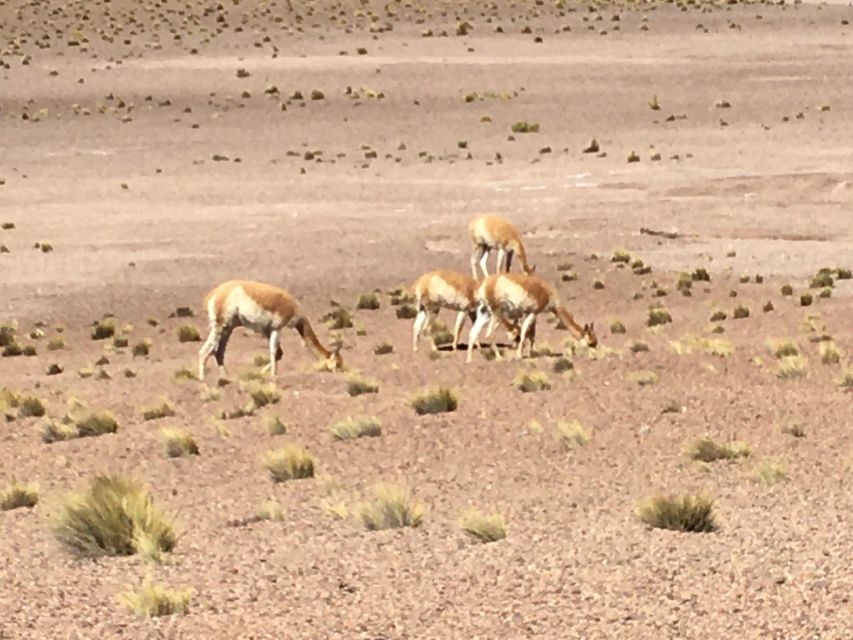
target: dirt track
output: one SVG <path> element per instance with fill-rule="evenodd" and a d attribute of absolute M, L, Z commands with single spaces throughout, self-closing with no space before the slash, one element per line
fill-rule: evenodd
<path fill-rule="evenodd" d="M 228 4 L 204 16 L 201 2 L 140 4 L 123 0 L 104 5 L 51 2 L 0 5 L 0 192 L 0 246 L 0 324 L 14 321 L 36 357 L 0 358 L 0 386 L 37 395 L 58 418 L 72 396 L 113 411 L 121 424 L 117 434 L 44 445 L 39 418 L 17 419 L 0 429 L 0 491 L 14 479 L 41 484 L 39 506 L 0 513 L 0 638 L 851 638 L 853 398 L 834 383 L 853 354 L 853 280 L 838 280 L 830 297 L 801 308 L 798 299 L 819 267 L 853 267 L 853 48 L 849 6 L 734 6 L 680 11 L 674 6 L 558 12 L 551 3 L 512 8 L 502 1 L 485 17 L 473 3 L 427 3 L 423 16 L 399 3 L 367 3 L 380 19 L 311 1 L 297 32 L 286 2 Z M 504 215 L 522 228 L 530 257 L 582 323 L 595 319 L 602 345 L 595 358 L 576 357 L 573 379 L 551 371 L 553 357 L 465 365 L 462 353 L 410 353 L 411 321 L 398 320 L 385 294 L 379 311 L 354 311 L 356 328 L 341 331 L 347 367 L 379 381 L 380 393 L 351 399 L 342 376 L 316 372 L 294 333 L 283 338 L 282 402 L 215 430 L 213 418 L 246 400 L 237 383 L 224 387 L 220 401 L 203 402 L 199 381 L 175 382 L 174 371 L 194 365 L 198 343 L 178 343 L 174 308 L 189 305 L 203 334 L 202 295 L 232 276 L 273 282 L 299 297 L 325 343 L 335 336 L 320 320 L 332 300 L 352 308 L 359 293 L 407 285 L 428 268 L 468 269 L 467 222 L 484 211 Z M 121 470 L 147 483 L 157 500 L 176 512 L 185 534 L 167 561 L 159 566 L 136 557 L 75 561 L 52 538 L 47 520 L 61 496 L 103 470 Z M 323 501 L 355 507 L 378 480 L 406 484 L 426 508 L 421 528 L 368 533 L 352 515 L 339 521 L 322 508 Z M 711 535 L 649 530 L 633 513 L 639 500 L 659 492 L 705 492 L 715 498 L 720 529 Z M 188 615 L 142 620 L 116 604 L 116 593 L 148 576 L 195 591 Z M 273 485 L 259 461 L 265 450 L 294 441 L 318 458 L 317 478 Z M 151 356 L 139 359 L 89 338 L 90 323 L 107 312 L 132 325 L 130 341 L 153 340 Z M 701 466 L 682 455 L 682 443 L 706 434 L 751 445 L 749 459 Z M 470 506 L 503 512 L 509 536 L 495 544 L 475 545 L 458 528 L 458 517 Z M 459 392 L 458 412 L 418 418 L 407 404 L 413 391 L 440 382 Z M 793 338 L 809 363 L 806 378 L 780 381 L 766 339 Z M 382 437 L 332 443 L 326 427 L 339 418 L 362 413 L 382 419 Z M 159 439 L 162 426 L 183 426 L 197 438 L 201 455 L 169 460 Z M 227 354 L 235 378 L 252 370 L 264 340 L 241 333 Z M 566 454 L 554 439 L 555 423 L 576 418 L 593 434 L 589 445 Z M 674 350 L 687 334 L 724 338 L 734 349 L 729 357 Z M 284 521 L 231 526 L 271 495 L 284 507 Z M 548 371 L 553 389 L 523 395 L 510 381 L 527 368 Z M 783 462 L 788 479 L 767 487 L 751 474 L 766 459 Z M 712 275 L 686 298 L 676 288 L 678 273 L 702 267 Z M 540 321 L 537 346 L 559 353 L 568 334 Z M 653 267 L 643 276 L 609 262 L 619 247 Z M 145 423 L 140 410 L 167 396 L 178 415 Z M 822 365 L 816 337 L 830 334 L 842 355 L 840 364 Z M 655 332 L 644 326 L 652 303 L 663 303 L 674 320 Z M 264 413 L 277 413 L 289 426 L 288 435 L 272 437 L 260 425 Z M 77 375 L 106 354 L 109 381 Z M 538 122 L 540 132 L 509 136 L 516 121 Z M 58 324 L 64 326 L 65 350 L 45 349 Z M 629 374 L 653 370 L 660 382 L 641 388 Z M 715 309 L 728 313 L 720 336 L 710 334 Z M 802 422 L 807 437 L 794 439 L 779 427 Z M 675 240 L 641 234 L 640 227 L 679 233 Z M 562 283 L 562 263 L 571 263 L 579 279 Z M 377 357 L 372 348 L 387 340 L 395 352 Z M 625 336 L 607 330 L 616 318 L 628 327 Z M 749 318 L 733 320 L 736 305 L 749 307 Z M 466 36 L 454 35 L 462 20 L 474 26 Z M 46 337 L 26 338 L 41 321 Z M 602 153 L 582 152 L 595 137 Z M 53 362 L 65 373 L 44 375 Z"/>

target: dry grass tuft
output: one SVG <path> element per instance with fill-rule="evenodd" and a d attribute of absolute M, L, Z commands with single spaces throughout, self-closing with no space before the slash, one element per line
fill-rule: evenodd
<path fill-rule="evenodd" d="M 393 345 L 386 342 L 382 342 L 384 343 L 379 344 L 374 347 L 373 352 L 377 356 L 389 354 L 393 352 Z"/>
<path fill-rule="evenodd" d="M 783 425 L 780 429 L 781 433 L 792 436 L 798 438 L 804 438 L 806 434 L 805 428 L 803 424 L 798 422 L 791 422 Z"/>
<path fill-rule="evenodd" d="M 379 484 L 373 490 L 374 498 L 370 504 L 362 505 L 359 510 L 360 517 L 365 527 L 370 531 L 409 527 L 417 527 L 422 523 L 423 510 L 422 505 L 414 501 L 407 489 L 387 484 Z"/>
<path fill-rule="evenodd" d="M 820 343 L 819 348 L 822 364 L 839 364 L 841 357 L 841 355 L 837 347 L 833 341 L 829 340 Z"/>
<path fill-rule="evenodd" d="M 196 442 L 191 434 L 183 430 L 177 429 L 163 428 L 160 432 L 163 439 L 168 457 L 174 458 L 189 455 L 199 455 L 199 449 Z"/>
<path fill-rule="evenodd" d="M 688 532 L 713 532 L 718 528 L 713 511 L 714 504 L 712 499 L 699 495 L 683 495 L 681 496 L 657 496 L 640 504 L 637 509 L 637 514 L 641 521 L 651 527 L 672 530 Z"/>
<path fill-rule="evenodd" d="M 417 309 L 411 304 L 401 304 L 396 310 L 396 317 L 399 319 L 414 319 L 417 315 Z"/>
<path fill-rule="evenodd" d="M 340 330 L 354 327 L 353 326 L 353 319 L 351 313 L 346 309 L 342 307 L 336 307 L 321 317 L 321 322 L 329 322 L 329 328 L 335 330 Z"/>
<path fill-rule="evenodd" d="M 767 485 L 772 485 L 787 479 L 786 471 L 784 465 L 777 461 L 766 460 L 759 463 L 753 471 L 753 478 Z"/>
<path fill-rule="evenodd" d="M 105 340 L 114 337 L 116 330 L 116 323 L 114 319 L 110 318 L 106 318 L 96 322 L 92 325 L 91 336 L 92 340 Z"/>
<path fill-rule="evenodd" d="M 269 414 L 263 417 L 263 425 L 266 431 L 272 436 L 283 435 L 287 433 L 287 425 L 276 415 Z"/>
<path fill-rule="evenodd" d="M 376 394 L 379 390 L 379 386 L 378 382 L 367 378 L 363 378 L 354 373 L 347 376 L 346 380 L 347 384 L 347 390 L 349 395 L 354 397 L 366 394 Z"/>
<path fill-rule="evenodd" d="M 570 422 L 559 422 L 556 428 L 558 442 L 563 450 L 570 451 L 589 443 L 591 436 L 579 421 L 575 420 Z"/>
<path fill-rule="evenodd" d="M 132 348 L 132 355 L 135 357 L 144 357 L 149 356 L 152 345 L 152 341 L 149 339 L 145 339 L 135 344 Z"/>
<path fill-rule="evenodd" d="M 256 515 L 259 520 L 274 521 L 279 521 L 283 520 L 284 516 L 283 510 L 278 502 L 272 498 L 270 498 L 262 503 L 259 507 Z"/>
<path fill-rule="evenodd" d="M 133 480 L 117 475 L 99 475 L 93 478 L 87 491 L 69 494 L 62 502 L 54 526 L 54 533 L 58 540 L 75 555 L 83 557 L 94 557 L 106 555 L 132 555 L 137 553 L 153 559 L 159 559 L 162 553 L 171 551 L 178 540 L 172 517 L 156 506 L 146 490 Z"/>
<path fill-rule="evenodd" d="M 800 353 L 797 345 L 791 339 L 769 339 L 766 344 L 769 352 L 779 359 L 790 356 L 796 356 Z"/>
<path fill-rule="evenodd" d="M 781 358 L 777 369 L 776 376 L 781 379 L 795 379 L 807 376 L 807 361 L 804 357 L 797 355 L 791 355 Z"/>
<path fill-rule="evenodd" d="M 32 508 L 37 504 L 39 499 L 38 492 L 38 486 L 34 483 L 30 483 L 24 484 L 16 482 L 0 493 L 0 511 L 6 511 L 19 508 Z"/>
<path fill-rule="evenodd" d="M 380 300 L 376 293 L 371 293 L 367 294 L 361 294 L 358 299 L 356 306 L 356 309 L 361 310 L 376 310 L 380 309 Z"/>
<path fill-rule="evenodd" d="M 282 482 L 289 480 L 310 478 L 314 477 L 314 458 L 305 450 L 292 444 L 288 444 L 280 448 L 267 452 L 263 459 L 263 463 L 273 481 Z"/>
<path fill-rule="evenodd" d="M 79 401 L 72 401 L 70 409 L 60 422 L 47 422 L 42 429 L 41 438 L 46 443 L 50 443 L 78 438 L 93 437 L 117 432 L 118 424 L 112 413 L 95 411 Z"/>
<path fill-rule="evenodd" d="M 255 409 L 261 408 L 279 402 L 282 395 L 274 383 L 270 383 L 264 384 L 257 381 L 253 381 L 244 385 L 244 390 L 249 394 L 252 403 Z"/>
<path fill-rule="evenodd" d="M 496 542 L 506 537 L 506 526 L 504 518 L 499 512 L 495 512 L 487 514 L 473 509 L 463 515 L 460 522 L 460 525 L 463 531 L 482 543 Z"/>
<path fill-rule="evenodd" d="M 173 590 L 152 583 L 150 579 L 146 579 L 138 591 L 128 591 L 119 595 L 120 602 L 140 616 L 145 617 L 159 617 L 169 615 L 187 613 L 192 593 L 190 589 L 182 590 Z"/>
<path fill-rule="evenodd" d="M 328 428 L 334 441 L 344 441 L 364 437 L 377 437 L 381 435 L 381 422 L 377 417 L 361 416 L 356 418 L 349 417 L 333 424 Z"/>
<path fill-rule="evenodd" d="M 22 418 L 33 417 L 41 417 L 45 415 L 46 411 L 45 407 L 41 400 L 34 396 L 20 396 L 17 401 L 18 417 Z"/>
<path fill-rule="evenodd" d="M 531 372 L 519 372 L 513 380 L 513 385 L 521 391 L 525 393 L 535 392 L 543 390 L 551 390 L 551 385 L 547 375 L 543 372 L 537 371 Z"/>
<path fill-rule="evenodd" d="M 195 325 L 185 324 L 177 328 L 177 338 L 180 343 L 195 342 L 200 342 L 201 338 L 198 329 Z"/>
<path fill-rule="evenodd" d="M 455 393 L 451 390 L 441 386 L 421 391 L 412 398 L 411 405 L 417 415 L 435 414 L 445 412 L 454 412 L 458 407 L 458 399 Z"/>
<path fill-rule="evenodd" d="M 749 456 L 751 452 L 748 446 L 743 443 L 736 442 L 724 444 L 720 444 L 706 436 L 685 444 L 683 448 L 683 453 L 690 458 L 697 461 L 708 463 L 720 460 L 727 460 L 736 459 Z"/>
<path fill-rule="evenodd" d="M 168 399 L 163 399 L 159 404 L 143 409 L 142 414 L 143 420 L 148 421 L 175 416 L 175 411 L 172 405 Z"/>
<path fill-rule="evenodd" d="M 654 308 L 649 310 L 647 324 L 650 327 L 658 326 L 672 322 L 672 318 L 669 312 L 661 308 Z"/>
<path fill-rule="evenodd" d="M 610 330 L 611 334 L 626 334 L 626 328 L 624 324 L 619 320 L 614 320 L 610 325 Z"/>
<path fill-rule="evenodd" d="M 835 381 L 838 386 L 842 388 L 847 389 L 853 388 L 853 368 L 845 368 L 840 376 Z"/>

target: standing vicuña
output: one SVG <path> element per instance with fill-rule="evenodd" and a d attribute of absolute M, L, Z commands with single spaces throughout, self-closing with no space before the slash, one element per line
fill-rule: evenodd
<path fill-rule="evenodd" d="M 476 292 L 477 302 L 477 317 L 470 332 L 468 348 L 467 362 L 471 362 L 474 344 L 479 342 L 479 334 L 486 324 L 495 318 L 504 321 L 521 321 L 521 327 L 518 338 L 518 356 L 522 357 L 525 340 L 530 340 L 529 354 L 533 347 L 532 330 L 537 314 L 547 311 L 553 313 L 579 338 L 585 338 L 590 347 L 595 347 L 598 343 L 593 324 L 579 325 L 561 303 L 554 289 L 542 279 L 534 275 L 518 274 L 497 274 L 488 277 L 480 284 Z M 499 352 L 495 349 L 496 356 L 500 357 Z"/>
<path fill-rule="evenodd" d="M 484 276 L 488 276 L 487 267 L 488 257 L 492 249 L 497 249 L 496 272 L 510 271 L 513 256 L 517 254 L 524 272 L 530 274 L 534 272 L 535 267 L 528 264 L 526 253 L 518 229 L 507 221 L 501 218 L 493 216 L 481 216 L 474 219 L 469 226 L 469 232 L 473 246 L 471 261 L 472 274 L 474 278 L 478 277 L 477 268 L 478 262 Z"/>
<path fill-rule="evenodd" d="M 305 345 L 320 359 L 324 359 L 331 368 L 341 368 L 343 363 L 338 347 L 333 351 L 326 349 L 320 342 L 296 300 L 283 290 L 268 284 L 246 281 L 228 281 L 216 287 L 204 298 L 210 324 L 210 333 L 199 353 L 199 379 L 203 379 L 206 359 L 213 354 L 224 376 L 224 354 L 229 339 L 234 329 L 241 326 L 257 332 L 269 339 L 270 363 L 263 368 L 274 376 L 276 364 L 283 356 L 279 341 L 282 328 L 293 328 L 299 333 Z"/>

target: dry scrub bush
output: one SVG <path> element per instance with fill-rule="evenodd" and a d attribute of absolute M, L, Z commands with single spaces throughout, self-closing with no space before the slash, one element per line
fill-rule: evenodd
<path fill-rule="evenodd" d="M 116 432 L 118 428 L 118 424 L 114 416 L 109 412 L 105 411 L 101 412 L 94 410 L 82 403 L 72 400 L 68 412 L 59 422 L 49 421 L 43 426 L 41 436 L 44 443 L 50 443 L 78 438 L 93 437 Z"/>
<path fill-rule="evenodd" d="M 417 527 L 422 523 L 423 510 L 422 505 L 414 501 L 407 489 L 387 484 L 379 484 L 373 490 L 374 497 L 371 503 L 360 507 L 359 514 L 364 525 L 368 530 L 379 530 L 408 527 Z"/>
<path fill-rule="evenodd" d="M 384 342 L 375 346 L 373 350 L 374 354 L 378 356 L 383 355 L 389 354 L 393 352 L 393 345 L 386 342 Z"/>
<path fill-rule="evenodd" d="M 172 458 L 181 457 L 187 455 L 199 455 L 199 449 L 192 435 L 184 430 L 165 428 L 160 431 L 166 450 L 167 456 Z"/>
<path fill-rule="evenodd" d="M 79 557 L 115 556 L 139 554 L 158 560 L 163 552 L 171 552 L 177 541 L 177 535 L 172 517 L 156 506 L 146 490 L 133 480 L 117 475 L 98 475 L 93 478 L 87 491 L 70 494 L 63 499 L 54 526 L 54 533 L 60 543 Z"/>
<path fill-rule="evenodd" d="M 641 521 L 651 527 L 672 530 L 688 532 L 714 532 L 718 527 L 715 520 L 713 509 L 714 505 L 710 498 L 699 495 L 684 495 L 680 496 L 657 496 L 641 503 L 637 509 L 637 514 Z"/>
<path fill-rule="evenodd" d="M 415 395 L 411 401 L 411 405 L 415 411 L 417 415 L 422 415 L 446 412 L 454 412 L 458 407 L 458 398 L 452 390 L 441 386 L 430 389 L 424 390 Z"/>
<path fill-rule="evenodd" d="M 654 308 L 649 310 L 647 324 L 650 327 L 658 326 L 672 322 L 672 318 L 669 312 L 661 308 Z"/>
<path fill-rule="evenodd" d="M 103 340 L 111 338 L 115 335 L 116 327 L 116 323 L 114 319 L 110 318 L 108 318 L 94 322 L 91 332 L 91 338 L 94 340 Z"/>
<path fill-rule="evenodd" d="M 16 482 L 0 493 L 0 511 L 6 511 L 19 508 L 32 508 L 37 504 L 39 499 L 38 492 L 38 486 L 34 483 L 30 483 L 24 484 Z"/>
<path fill-rule="evenodd" d="M 155 584 L 148 577 L 138 591 L 129 590 L 119 595 L 120 602 L 141 617 L 157 617 L 169 615 L 187 613 L 192 593 L 190 589 L 180 590 L 174 590 Z"/>
<path fill-rule="evenodd" d="M 513 381 L 513 385 L 521 391 L 525 393 L 551 389 L 551 385 L 547 375 L 544 372 L 534 371 L 532 372 L 521 372 L 517 374 Z"/>
<path fill-rule="evenodd" d="M 280 448 L 267 452 L 263 459 L 263 463 L 273 481 L 280 482 L 296 479 L 312 478 L 314 474 L 314 458 L 305 450 L 292 444 L 288 444 Z"/>
<path fill-rule="evenodd" d="M 168 399 L 163 399 L 160 403 L 144 409 L 142 411 L 143 420 L 148 421 L 175 416 L 175 411 Z"/>
<path fill-rule="evenodd" d="M 796 344 L 791 339 L 768 339 L 767 344 L 769 352 L 779 359 L 789 356 L 794 356 L 799 355 L 799 350 Z"/>
<path fill-rule="evenodd" d="M 504 518 L 499 512 L 495 512 L 487 514 L 473 509 L 463 515 L 460 522 L 462 530 L 480 542 L 485 543 L 498 541 L 506 537 L 506 527 Z"/>
<path fill-rule="evenodd" d="M 842 388 L 847 389 L 853 388 L 853 368 L 845 368 L 840 376 L 835 381 L 838 386 Z"/>
<path fill-rule="evenodd" d="M 781 379 L 795 379 L 805 377 L 807 373 L 807 363 L 806 359 L 798 355 L 792 355 L 781 358 L 777 369 L 776 376 Z"/>
<path fill-rule="evenodd" d="M 271 383 L 267 384 L 263 384 L 258 382 L 251 382 L 244 385 L 244 389 L 249 395 L 254 408 L 258 409 L 268 405 L 274 404 L 279 402 L 281 398 L 281 394 L 275 384 Z"/>
<path fill-rule="evenodd" d="M 287 433 L 287 426 L 277 415 L 265 415 L 263 419 L 263 425 L 265 430 L 272 436 L 283 435 Z"/>
<path fill-rule="evenodd" d="M 559 422 L 556 428 L 558 442 L 564 451 L 571 451 L 581 446 L 585 446 L 590 441 L 591 437 L 588 432 L 578 420 L 568 422 Z"/>
<path fill-rule="evenodd" d="M 363 378 L 354 373 L 347 376 L 346 381 L 348 394 L 353 397 L 359 396 L 365 394 L 376 394 L 379 390 L 379 386 L 378 382 L 367 378 Z"/>
<path fill-rule="evenodd" d="M 283 511 L 279 503 L 271 498 L 262 503 L 259 507 L 256 515 L 259 520 L 274 521 L 281 521 L 284 517 Z"/>
<path fill-rule="evenodd" d="M 782 434 L 790 435 L 797 438 L 801 438 L 805 437 L 806 433 L 804 425 L 798 422 L 791 422 L 785 424 L 781 426 L 780 430 Z"/>
<path fill-rule="evenodd" d="M 378 296 L 374 293 L 370 293 L 368 294 L 361 294 L 358 299 L 356 306 L 356 309 L 361 310 L 378 310 L 380 307 L 380 301 Z"/>
<path fill-rule="evenodd" d="M 354 327 L 353 326 L 353 319 L 351 313 L 346 309 L 342 307 L 336 307 L 321 317 L 321 322 L 329 322 L 329 328 L 335 330 L 340 330 Z"/>
<path fill-rule="evenodd" d="M 822 364 L 839 364 L 841 357 L 841 355 L 837 347 L 833 341 L 829 340 L 820 343 L 819 348 Z"/>
<path fill-rule="evenodd" d="M 377 437 L 381 435 L 381 422 L 377 417 L 361 416 L 356 418 L 349 417 L 333 424 L 328 428 L 334 441 L 343 441 L 355 439 L 363 437 Z"/>
<path fill-rule="evenodd" d="M 685 444 L 683 448 L 683 453 L 690 458 L 697 461 L 709 463 L 719 460 L 727 460 L 748 457 L 751 453 L 750 448 L 743 443 L 736 442 L 721 444 L 706 436 Z"/>
<path fill-rule="evenodd" d="M 787 479 L 786 472 L 784 465 L 776 461 L 765 460 L 759 463 L 753 471 L 753 478 L 757 481 L 761 482 L 767 485 L 772 485 Z"/>
<path fill-rule="evenodd" d="M 177 338 L 180 343 L 195 342 L 200 342 L 201 338 L 198 329 L 195 325 L 186 324 L 177 328 Z"/>

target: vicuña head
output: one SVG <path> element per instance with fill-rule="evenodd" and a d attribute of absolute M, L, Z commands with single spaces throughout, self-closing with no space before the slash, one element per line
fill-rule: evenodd
<path fill-rule="evenodd" d="M 481 216 L 474 219 L 469 226 L 469 232 L 473 247 L 471 262 L 472 273 L 474 278 L 478 277 L 477 267 L 479 266 L 484 276 L 488 276 L 487 265 L 488 257 L 492 249 L 497 249 L 496 273 L 509 272 L 514 254 L 518 256 L 523 272 L 531 275 L 535 270 L 535 266 L 528 263 L 525 249 L 518 229 L 506 220 L 495 216 Z"/>
<path fill-rule="evenodd" d="M 199 353 L 199 379 L 204 379 L 205 361 L 213 354 L 220 369 L 221 375 L 225 375 L 224 360 L 226 346 L 233 330 L 238 327 L 245 327 L 269 338 L 270 363 L 263 368 L 274 376 L 276 371 L 276 363 L 284 356 L 280 344 L 280 331 L 285 328 L 296 329 L 303 341 L 304 345 L 331 369 L 341 369 L 343 364 L 339 345 L 331 350 L 325 348 L 315 334 L 308 319 L 304 316 L 297 301 L 285 291 L 274 286 L 257 282 L 233 280 L 219 285 L 205 297 L 205 307 L 209 318 L 210 332 Z"/>
<path fill-rule="evenodd" d="M 525 274 L 497 274 L 485 278 L 480 284 L 476 292 L 477 302 L 477 317 L 470 332 L 467 361 L 471 363 L 474 343 L 478 343 L 479 335 L 486 323 L 490 323 L 489 334 L 494 330 L 495 321 L 500 321 L 506 326 L 510 326 L 514 323 L 520 323 L 521 327 L 518 334 L 518 357 L 522 357 L 525 342 L 529 342 L 528 355 L 532 352 L 535 333 L 535 321 L 538 314 L 546 311 L 555 314 L 571 332 L 581 339 L 585 339 L 591 348 L 597 347 L 598 340 L 592 323 L 581 326 L 561 303 L 554 289 L 539 276 Z M 499 351 L 495 350 L 496 356 L 500 357 Z"/>

